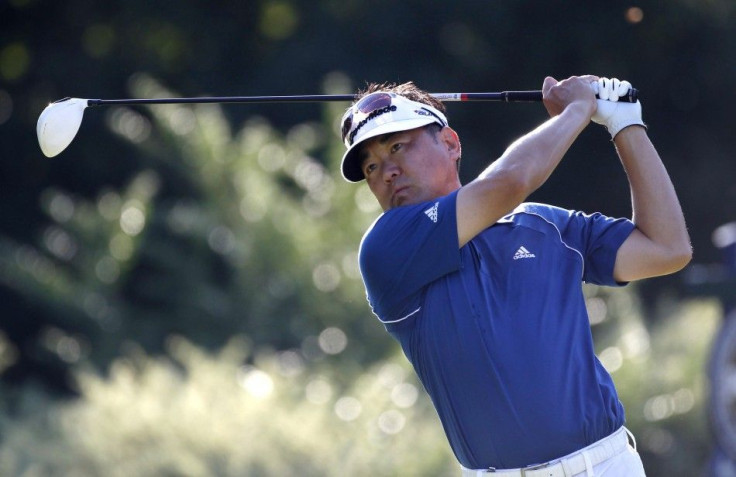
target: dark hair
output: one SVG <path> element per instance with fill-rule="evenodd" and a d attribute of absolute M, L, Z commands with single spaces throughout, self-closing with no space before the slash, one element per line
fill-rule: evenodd
<path fill-rule="evenodd" d="M 356 97 L 356 102 L 361 98 L 366 95 L 374 92 L 381 91 L 393 92 L 414 101 L 427 104 L 446 114 L 446 109 L 443 103 L 435 98 L 429 93 L 417 87 L 413 82 L 409 81 L 401 84 L 385 82 L 383 83 L 368 83 L 365 89 L 360 90 Z"/>

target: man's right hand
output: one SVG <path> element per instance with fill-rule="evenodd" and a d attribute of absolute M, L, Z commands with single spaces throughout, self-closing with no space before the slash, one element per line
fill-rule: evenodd
<path fill-rule="evenodd" d="M 597 81 L 599 77 L 592 75 L 575 76 L 559 81 L 552 77 L 546 77 L 542 88 L 544 105 L 551 117 L 557 116 L 570 105 L 575 104 L 580 104 L 590 119 L 596 111 L 597 106 L 595 94 L 591 85 Z"/>

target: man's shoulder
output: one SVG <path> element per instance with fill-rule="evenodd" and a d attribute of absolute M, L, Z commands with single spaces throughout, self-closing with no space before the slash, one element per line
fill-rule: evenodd
<path fill-rule="evenodd" d="M 548 204 L 533 202 L 526 202 L 521 204 L 505 217 L 503 218 L 512 221 L 524 215 L 533 215 L 558 224 L 568 221 L 575 213 L 575 211 L 570 210 Z"/>
<path fill-rule="evenodd" d="M 388 230 L 387 233 L 395 233 L 396 229 L 407 227 L 413 229 L 417 224 L 429 226 L 436 225 L 448 217 L 455 218 L 454 202 L 457 190 L 445 196 L 440 197 L 414 204 L 401 206 L 390 209 L 380 215 L 365 232 L 364 238 L 376 232 Z"/>

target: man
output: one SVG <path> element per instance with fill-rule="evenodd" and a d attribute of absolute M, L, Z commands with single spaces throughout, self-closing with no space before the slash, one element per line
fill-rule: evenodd
<path fill-rule="evenodd" d="M 543 102 L 551 118 L 513 144 L 475 180 L 462 187 L 457 173 L 462 149 L 457 133 L 448 126 L 442 104 L 412 84 L 371 86 L 343 117 L 342 132 L 347 149 L 342 162 L 342 175 L 353 183 L 364 179 L 384 210 L 360 243 L 360 267 L 371 307 L 386 328 L 400 343 L 436 407 L 449 442 L 466 475 L 513 476 L 570 476 L 575 475 L 644 476 L 640 458 L 628 441 L 623 409 L 610 376 L 595 357 L 581 282 L 615 286 L 633 280 L 672 273 L 684 267 L 691 259 L 691 246 L 675 190 L 641 120 L 641 105 L 616 101 L 628 91 L 630 83 L 582 75 L 559 81 L 547 76 L 543 84 Z M 578 135 L 592 120 L 607 127 L 628 176 L 632 196 L 633 219 L 612 219 L 599 214 L 588 215 L 546 205 L 521 203 L 548 178 Z"/>

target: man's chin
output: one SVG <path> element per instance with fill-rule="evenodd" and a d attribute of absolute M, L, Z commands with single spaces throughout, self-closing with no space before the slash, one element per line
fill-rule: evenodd
<path fill-rule="evenodd" d="M 405 197 L 402 197 L 392 200 L 391 204 L 389 208 L 393 208 L 403 206 L 407 206 L 417 204 L 421 202 L 421 201 L 415 198 Z"/>

